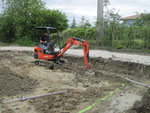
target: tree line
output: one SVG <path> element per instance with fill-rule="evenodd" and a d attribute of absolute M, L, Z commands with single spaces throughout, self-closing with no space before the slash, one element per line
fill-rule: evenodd
<path fill-rule="evenodd" d="M 104 36 L 101 40 L 97 40 L 97 33 L 96 29 L 97 25 L 96 21 L 94 25 L 91 25 L 89 21 L 86 18 L 82 17 L 81 20 L 80 24 L 77 25 L 75 18 L 73 20 L 68 30 L 68 22 L 67 18 L 65 14 L 58 10 L 54 10 L 48 9 L 45 7 L 45 3 L 40 0 L 3 0 L 3 11 L 0 15 L 0 41 L 6 42 L 9 43 L 14 42 L 17 44 L 21 42 L 21 44 L 26 45 L 31 45 L 33 42 L 34 38 L 33 36 L 34 28 L 38 26 L 49 26 L 56 27 L 61 33 L 63 38 L 61 38 L 62 42 L 62 43 L 66 43 L 69 37 L 73 37 L 72 36 L 85 39 L 89 42 L 91 48 L 97 49 L 105 47 L 109 48 L 124 49 L 150 49 L 150 14 L 148 13 L 144 14 L 143 13 L 141 17 L 137 19 L 135 23 L 129 26 L 128 26 L 124 23 L 120 23 L 120 15 L 117 13 L 115 13 L 114 9 L 108 9 L 107 6 L 110 2 L 107 0 L 105 0 L 105 9 L 103 21 L 104 27 Z"/>
<path fill-rule="evenodd" d="M 59 30 L 61 31 L 67 28 L 68 26 L 68 21 L 66 15 L 58 10 L 54 10 L 48 9 L 46 8 L 45 3 L 40 0 L 3 0 L 3 11 L 0 15 L 0 39 L 1 41 L 9 43 L 14 42 L 19 40 L 22 41 L 32 42 L 33 38 L 33 32 L 35 27 L 40 26 L 50 26 L 55 27 Z"/>
<path fill-rule="evenodd" d="M 66 30 L 62 32 L 64 43 L 66 42 L 69 37 L 73 36 L 82 38 L 86 40 L 88 40 L 89 43 L 91 48 L 96 49 L 121 49 L 128 50 L 132 49 L 141 50 L 145 50 L 149 51 L 150 47 L 150 13 L 148 13 L 142 14 L 140 18 L 137 18 L 133 24 L 129 26 L 126 23 L 126 22 L 121 23 L 120 20 L 121 16 L 117 13 L 114 12 L 114 10 L 108 10 L 104 15 L 104 36 L 100 41 L 95 37 L 97 37 L 97 33 L 96 29 L 97 25 L 96 24 L 93 26 L 85 26 L 87 25 L 85 21 L 82 27 L 80 23 L 80 25 L 76 25 L 75 19 L 73 19 L 73 21 L 71 25 L 71 29 Z"/>

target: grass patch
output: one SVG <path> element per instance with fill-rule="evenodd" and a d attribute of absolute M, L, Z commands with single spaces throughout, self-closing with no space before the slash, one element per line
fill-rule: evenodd
<path fill-rule="evenodd" d="M 0 43 L 0 47 L 5 46 L 9 46 L 9 44 L 5 43 Z"/>
<path fill-rule="evenodd" d="M 144 45 L 144 39 L 135 39 L 134 42 L 138 45 Z"/>
<path fill-rule="evenodd" d="M 24 46 L 34 46 L 34 42 L 29 38 L 28 37 L 24 37 L 20 39 L 19 39 L 12 43 L 15 45 Z"/>

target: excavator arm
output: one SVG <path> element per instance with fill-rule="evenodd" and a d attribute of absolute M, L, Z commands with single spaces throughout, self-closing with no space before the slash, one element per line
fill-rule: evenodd
<path fill-rule="evenodd" d="M 62 47 L 59 54 L 58 53 L 58 57 L 62 56 L 72 45 L 78 45 L 83 46 L 84 56 L 85 63 L 85 67 L 87 70 L 89 72 L 93 74 L 93 72 L 91 72 L 91 67 L 89 65 L 89 49 L 88 42 L 85 40 L 77 38 L 69 38 L 69 39 L 66 44 Z"/>

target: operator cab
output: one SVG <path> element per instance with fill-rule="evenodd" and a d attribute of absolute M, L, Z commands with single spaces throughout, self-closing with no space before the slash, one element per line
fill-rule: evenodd
<path fill-rule="evenodd" d="M 60 52 L 56 50 L 59 50 L 60 46 L 59 41 L 59 37 L 60 37 L 57 29 L 53 27 L 37 27 L 36 26 L 34 35 L 36 40 L 35 39 L 36 43 L 36 46 L 42 49 L 43 50 L 43 54 L 56 55 Z"/>

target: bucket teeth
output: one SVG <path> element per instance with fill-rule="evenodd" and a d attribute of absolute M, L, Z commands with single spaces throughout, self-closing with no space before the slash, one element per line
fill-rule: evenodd
<path fill-rule="evenodd" d="M 86 75 L 91 76 L 95 76 L 95 72 L 91 70 L 86 70 L 85 73 Z"/>

